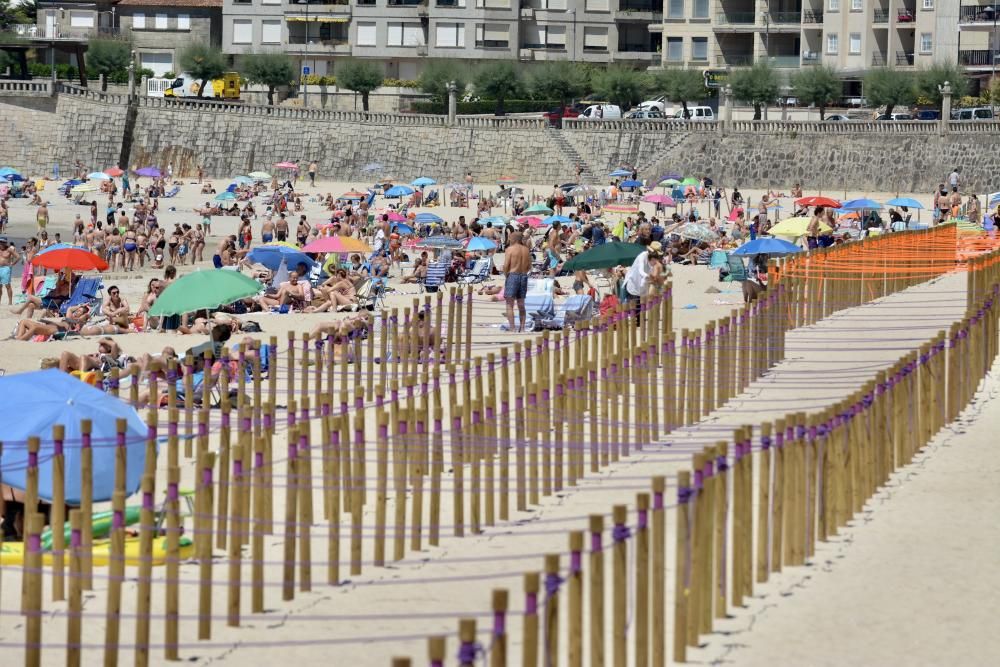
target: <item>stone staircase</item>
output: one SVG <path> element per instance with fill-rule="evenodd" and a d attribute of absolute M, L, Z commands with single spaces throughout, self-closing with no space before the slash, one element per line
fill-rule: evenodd
<path fill-rule="evenodd" d="M 656 151 L 653 157 L 644 164 L 638 165 L 638 171 L 645 177 L 652 178 L 656 178 L 669 170 L 676 170 L 676 157 L 675 152 L 678 146 L 683 142 L 687 135 L 681 131 L 668 137 L 666 143 Z"/>
<path fill-rule="evenodd" d="M 563 135 L 561 129 L 550 127 L 545 128 L 546 135 L 550 138 L 557 147 L 562 155 L 572 166 L 572 170 L 571 174 L 575 175 L 576 166 L 578 165 L 582 168 L 580 178 L 581 183 L 592 185 L 599 185 L 601 181 L 595 172 L 593 167 L 585 160 Z"/>

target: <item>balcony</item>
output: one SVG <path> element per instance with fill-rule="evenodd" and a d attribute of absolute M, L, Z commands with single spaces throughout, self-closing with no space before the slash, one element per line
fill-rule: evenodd
<path fill-rule="evenodd" d="M 742 26 L 751 27 L 755 25 L 756 19 L 754 12 L 718 12 L 716 19 L 716 26 Z"/>
<path fill-rule="evenodd" d="M 799 25 L 802 21 L 802 16 L 800 12 L 769 12 L 768 16 L 771 24 L 776 25 Z"/>
<path fill-rule="evenodd" d="M 312 11 L 314 7 L 316 12 L 328 11 L 331 6 L 347 7 L 351 6 L 349 0 L 290 0 L 289 4 L 293 6 L 299 6 L 308 5 Z"/>
<path fill-rule="evenodd" d="M 876 67 L 882 67 L 886 66 L 887 62 L 885 54 L 873 53 L 872 57 L 871 66 Z"/>
<path fill-rule="evenodd" d="M 966 4 L 960 6 L 959 19 L 959 24 L 963 25 L 979 27 L 992 26 L 1000 17 L 1000 4 L 986 4 L 982 5 L 974 4 Z"/>
<path fill-rule="evenodd" d="M 625 21 L 662 22 L 663 16 L 663 3 L 652 0 L 619 0 L 618 9 L 615 16 L 616 19 Z"/>
<path fill-rule="evenodd" d="M 914 66 L 914 53 L 912 52 L 896 51 L 896 66 Z"/>
<path fill-rule="evenodd" d="M 815 25 L 820 28 L 822 28 L 824 13 L 820 11 L 805 10 L 802 15 L 802 24 Z"/>
<path fill-rule="evenodd" d="M 873 15 L 873 24 L 888 24 L 890 15 L 889 11 L 886 9 L 875 9 Z"/>
<path fill-rule="evenodd" d="M 958 56 L 958 61 L 960 65 L 968 67 L 992 67 L 995 63 L 1000 64 L 1000 51 L 987 49 L 979 50 L 960 50 Z"/>
<path fill-rule="evenodd" d="M 800 65 L 800 55 L 778 55 L 776 56 L 769 56 L 768 61 L 773 68 L 783 69 L 798 68 Z"/>
<path fill-rule="evenodd" d="M 415 8 L 421 5 L 426 6 L 426 0 L 387 0 L 387 6 L 392 7 L 413 7 Z"/>
<path fill-rule="evenodd" d="M 754 58 L 752 54 L 724 54 L 722 55 L 717 55 L 715 61 L 717 66 L 728 67 L 743 67 L 753 65 Z"/>

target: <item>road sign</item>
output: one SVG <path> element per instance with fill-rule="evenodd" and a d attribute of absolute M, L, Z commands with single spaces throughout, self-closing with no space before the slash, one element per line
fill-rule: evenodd
<path fill-rule="evenodd" d="M 725 86 L 728 81 L 729 76 L 729 72 L 725 70 L 705 70 L 703 74 L 706 88 L 720 88 Z"/>
<path fill-rule="evenodd" d="M 304 75 L 308 76 L 309 75 L 311 71 L 309 66 L 303 66 L 302 70 Z"/>

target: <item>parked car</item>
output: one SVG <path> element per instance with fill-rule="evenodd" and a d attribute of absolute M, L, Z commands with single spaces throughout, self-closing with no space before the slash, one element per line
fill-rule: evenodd
<path fill-rule="evenodd" d="M 712 108 L 707 106 L 688 106 L 688 120 L 697 121 L 716 121 L 715 113 Z M 684 120 L 685 116 L 684 109 L 680 108 L 674 114 L 673 118 Z"/>
<path fill-rule="evenodd" d="M 862 96 L 852 96 L 843 99 L 844 106 L 855 108 L 866 107 L 868 106 L 868 102 L 866 98 Z"/>
<path fill-rule="evenodd" d="M 881 114 L 876 117 L 876 121 L 911 121 L 915 119 L 911 114 L 907 113 L 892 113 L 891 115 Z"/>
<path fill-rule="evenodd" d="M 663 96 L 642 102 L 638 105 L 638 109 L 656 109 L 662 113 L 664 112 L 666 101 Z"/>
<path fill-rule="evenodd" d="M 951 120 L 969 121 L 993 120 L 994 115 L 991 107 L 974 107 L 972 108 L 963 108 L 952 111 L 951 116 Z"/>
<path fill-rule="evenodd" d="M 580 114 L 579 119 L 596 120 L 618 120 L 622 118 L 622 112 L 620 106 L 609 104 L 596 104 L 588 107 Z"/>
<path fill-rule="evenodd" d="M 833 114 L 825 116 L 825 121 L 834 122 L 843 122 L 851 120 L 847 115 L 841 114 Z"/>
<path fill-rule="evenodd" d="M 654 108 L 644 109 L 640 108 L 632 111 L 626 115 L 626 119 L 640 120 L 641 119 L 662 119 L 663 115 L 659 110 Z"/>
<path fill-rule="evenodd" d="M 933 121 L 940 120 L 941 115 L 939 110 L 925 109 L 921 109 L 914 114 L 915 120 L 922 121 Z"/>
<path fill-rule="evenodd" d="M 571 118 L 577 118 L 581 113 L 569 105 L 561 109 L 559 108 L 554 108 L 547 112 L 543 112 L 543 117 L 553 126 L 560 127 L 563 119 Z"/>

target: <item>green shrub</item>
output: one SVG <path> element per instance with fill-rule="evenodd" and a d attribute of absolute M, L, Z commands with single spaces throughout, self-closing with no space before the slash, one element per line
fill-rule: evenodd
<path fill-rule="evenodd" d="M 561 103 L 557 100 L 517 100 L 504 100 L 505 113 L 515 113 L 546 112 L 559 107 Z M 459 101 L 457 105 L 457 114 L 493 114 L 496 107 L 496 100 L 479 100 L 470 102 Z M 414 112 L 432 114 L 447 114 L 447 101 L 441 103 L 435 102 L 416 102 L 411 105 Z"/>

